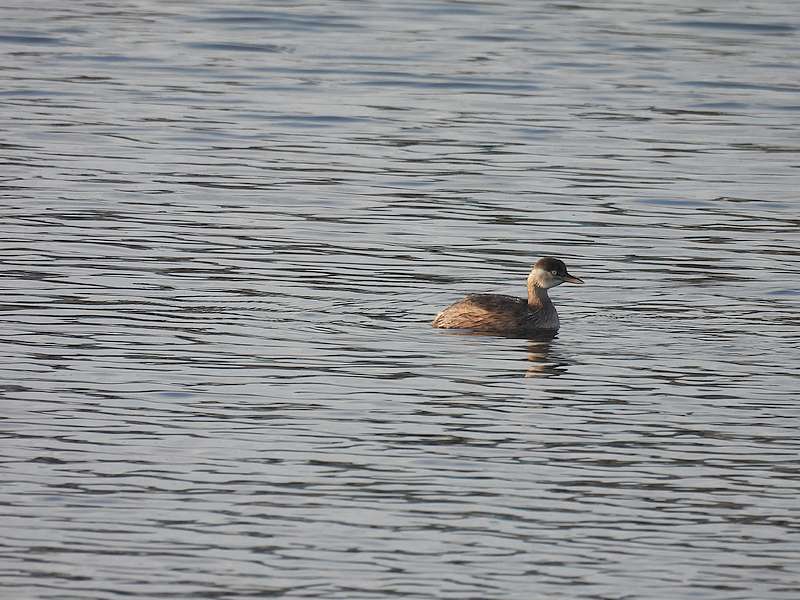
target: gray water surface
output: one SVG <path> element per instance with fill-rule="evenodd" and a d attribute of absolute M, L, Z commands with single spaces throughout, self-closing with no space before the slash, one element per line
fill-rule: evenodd
<path fill-rule="evenodd" d="M 18 599 L 222 598 L 415 599 L 645 599 L 794 600 L 800 596 L 800 377 L 800 170 L 800 12 L 792 0 L 739 2 L 539 1 L 455 2 L 13 2 L 0 10 L 0 194 L 0 387 L 1 391 L 0 597 Z M 431 316 L 466 292 L 523 293 L 529 266 L 543 255 L 559 256 L 587 285 L 553 289 L 563 328 L 553 340 L 525 340 L 433 330 Z"/>

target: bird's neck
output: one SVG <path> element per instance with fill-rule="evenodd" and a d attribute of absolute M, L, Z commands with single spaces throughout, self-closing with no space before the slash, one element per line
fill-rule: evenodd
<path fill-rule="evenodd" d="M 543 329 L 558 330 L 560 324 L 558 315 L 555 307 L 550 299 L 546 288 L 539 287 L 532 282 L 528 282 L 528 316 L 530 325 L 538 329 Z"/>
<path fill-rule="evenodd" d="M 535 309 L 544 308 L 553 305 L 550 299 L 546 288 L 539 287 L 534 282 L 530 281 L 528 283 L 528 304 L 530 308 Z"/>

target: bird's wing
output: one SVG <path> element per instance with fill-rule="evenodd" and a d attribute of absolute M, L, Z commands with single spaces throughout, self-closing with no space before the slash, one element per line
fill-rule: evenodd
<path fill-rule="evenodd" d="M 468 296 L 462 300 L 449 306 L 439 313 L 432 323 L 434 327 L 443 328 L 467 328 L 476 329 L 489 328 L 496 329 L 511 326 L 513 321 L 519 317 L 518 312 L 524 311 L 525 303 L 516 297 L 490 294 L 477 294 Z"/>

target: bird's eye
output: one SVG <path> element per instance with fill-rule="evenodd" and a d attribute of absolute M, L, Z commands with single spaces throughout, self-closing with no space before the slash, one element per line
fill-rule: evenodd
<path fill-rule="evenodd" d="M 556 270 L 552 270 L 551 273 L 553 276 L 557 276 L 558 275 L 558 271 Z"/>

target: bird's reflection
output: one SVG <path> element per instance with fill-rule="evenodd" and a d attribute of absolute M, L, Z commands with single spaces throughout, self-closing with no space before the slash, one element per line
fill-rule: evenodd
<path fill-rule="evenodd" d="M 499 337 L 514 339 L 526 340 L 524 345 L 518 348 L 527 351 L 528 368 L 525 373 L 524 378 L 547 377 L 559 376 L 567 371 L 567 361 L 560 357 L 554 351 L 555 343 L 558 333 L 551 331 L 541 331 L 532 334 L 516 336 L 508 335 Z M 468 330 L 452 330 L 450 335 L 457 335 L 487 337 L 498 337 L 497 334 Z"/>
<path fill-rule="evenodd" d="M 551 377 L 560 375 L 566 371 L 566 364 L 562 361 L 554 360 L 553 351 L 553 345 L 556 335 L 543 336 L 545 335 L 534 338 L 529 338 L 527 344 L 527 358 L 529 364 L 525 374 L 525 378 Z"/>

